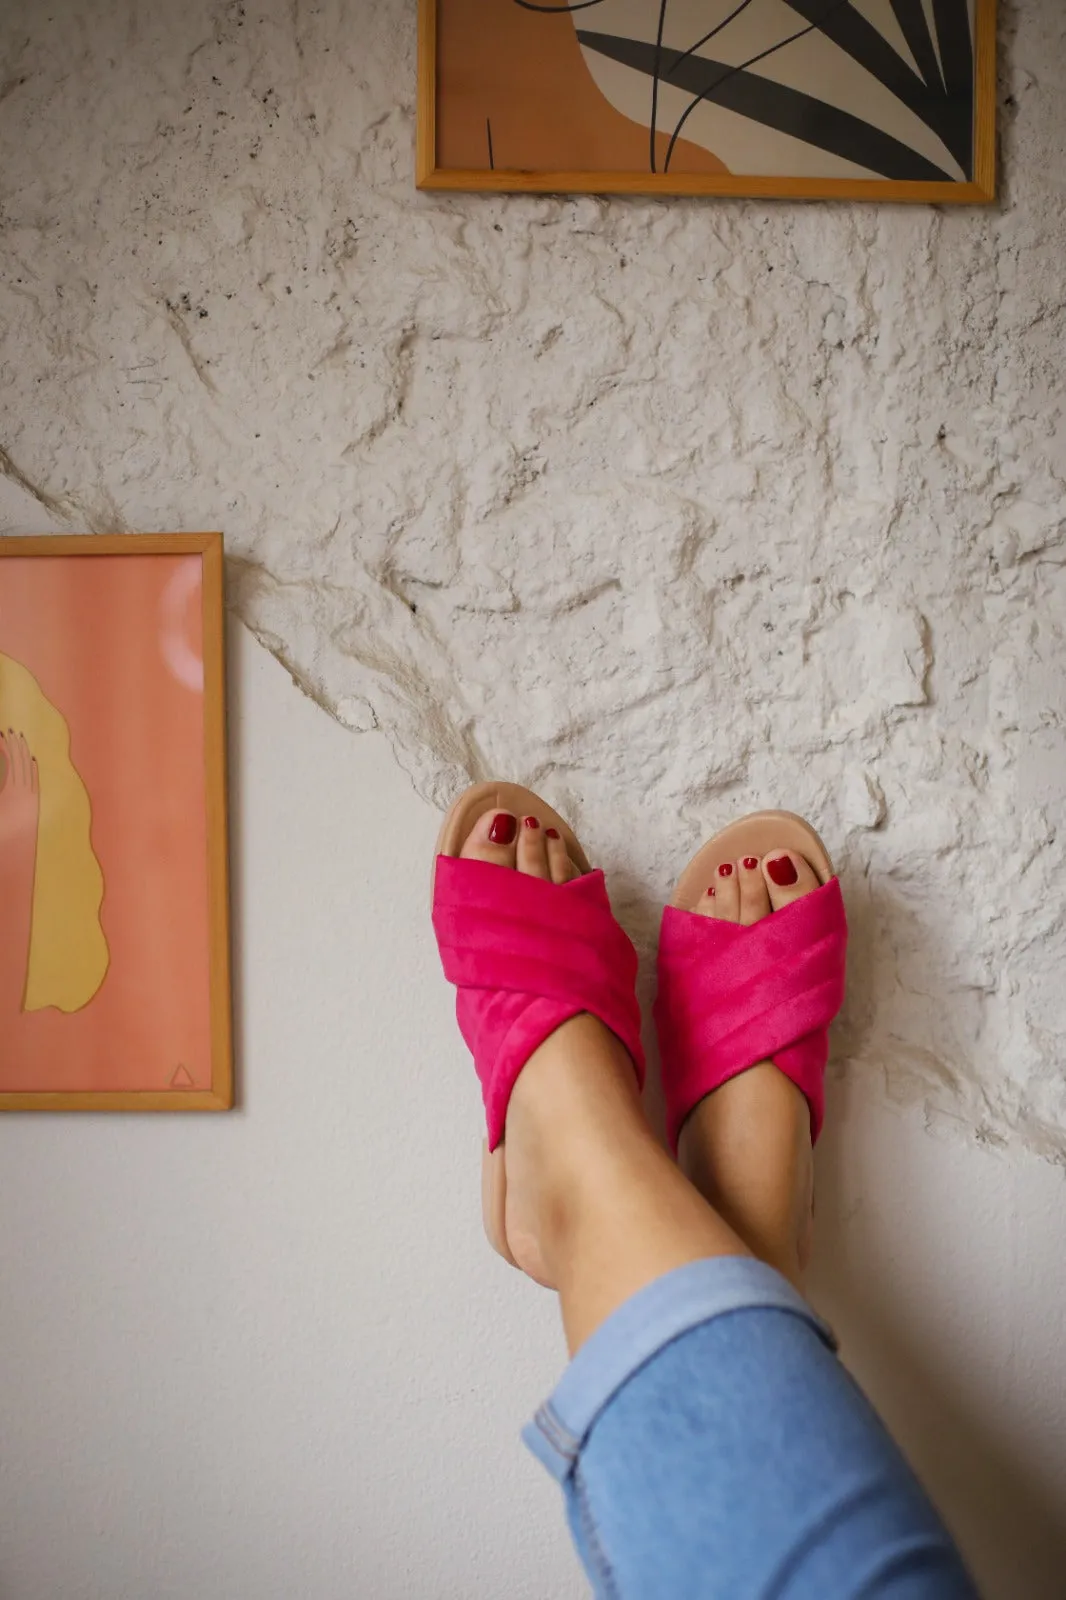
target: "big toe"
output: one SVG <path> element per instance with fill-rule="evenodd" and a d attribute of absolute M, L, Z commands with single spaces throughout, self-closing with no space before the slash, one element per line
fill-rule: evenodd
<path fill-rule="evenodd" d="M 773 911 L 778 911 L 821 886 L 819 880 L 811 865 L 798 853 L 785 850 L 772 850 L 762 860 L 762 871 Z"/>
<path fill-rule="evenodd" d="M 516 864 L 516 843 L 519 827 L 519 820 L 514 814 L 501 810 L 494 811 L 490 810 L 479 816 L 463 844 L 460 854 L 462 858 L 479 860 L 513 869 Z"/>

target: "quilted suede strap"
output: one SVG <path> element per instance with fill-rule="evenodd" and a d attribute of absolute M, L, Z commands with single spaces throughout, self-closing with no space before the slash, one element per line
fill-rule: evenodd
<path fill-rule="evenodd" d="M 640 1037 L 640 1016 L 634 989 L 637 966 L 635 949 L 612 915 L 602 871 L 590 872 L 561 886 L 486 862 L 441 856 L 436 861 L 433 921 L 445 975 L 457 988 L 456 1012 L 461 1032 L 472 1053 L 483 1092 L 490 1149 L 501 1140 L 511 1091 L 530 1054 L 567 1018 L 585 1012 L 596 1016 L 624 1043 L 643 1085 L 644 1059 Z"/>
<path fill-rule="evenodd" d="M 674 1149 L 684 1119 L 699 1100 L 730 1078 L 769 1058 L 802 1090 L 811 1109 L 812 1138 L 817 1138 L 824 1116 L 824 1073 L 828 1052 L 828 1027 L 844 1001 L 847 924 L 839 880 L 835 879 L 748 927 L 669 907 L 663 913 L 659 952 L 659 984 L 655 1010 L 661 1050 L 668 1136 Z"/>

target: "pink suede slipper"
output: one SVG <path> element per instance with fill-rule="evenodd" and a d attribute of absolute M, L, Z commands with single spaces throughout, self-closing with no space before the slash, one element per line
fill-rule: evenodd
<path fill-rule="evenodd" d="M 544 801 L 527 789 L 504 783 L 484 783 L 467 790 L 448 811 L 438 840 L 433 889 L 433 922 L 446 978 L 457 987 L 456 1016 L 481 1081 L 488 1133 L 483 1164 L 482 1194 L 485 1229 L 490 1242 L 513 1265 L 504 1224 L 506 1183 L 502 1144 L 507 1108 L 513 1086 L 530 1055 L 564 1021 L 583 1012 L 596 1016 L 625 1044 L 642 1086 L 644 1069 L 639 1010 L 635 995 L 636 951 L 612 915 L 602 871 L 592 870 L 573 832 Z M 491 809 L 537 818 L 543 828 L 557 828 L 581 876 L 559 885 L 486 862 L 459 858 L 459 853 L 479 817 Z"/>
<path fill-rule="evenodd" d="M 824 1116 L 824 1072 L 828 1054 L 828 1026 L 843 1004 L 847 923 L 839 884 L 820 838 L 804 820 L 787 812 L 761 812 L 739 820 L 705 844 L 682 874 L 671 903 L 663 912 L 658 961 L 658 992 L 654 1011 L 660 1042 L 668 1137 L 675 1152 L 683 1120 L 704 1096 L 760 1061 L 769 1059 L 801 1089 L 810 1106 L 812 1141 L 818 1137 Z M 763 857 L 779 847 L 802 855 L 813 868 L 822 886 L 749 927 L 701 916 L 692 912 L 721 863 L 750 855 Z"/>

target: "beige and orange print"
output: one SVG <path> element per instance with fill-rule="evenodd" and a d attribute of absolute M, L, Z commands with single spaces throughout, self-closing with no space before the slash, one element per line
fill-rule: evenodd
<path fill-rule="evenodd" d="M 212 1073 L 201 563 L 200 555 L 15 556 L 0 564 L 0 1093 L 114 1092 L 210 1089 Z"/>

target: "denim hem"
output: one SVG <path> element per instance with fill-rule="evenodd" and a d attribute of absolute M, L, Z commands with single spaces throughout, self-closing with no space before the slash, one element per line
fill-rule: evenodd
<path fill-rule="evenodd" d="M 570 1475 L 590 1429 L 616 1392 L 663 1347 L 696 1326 L 732 1312 L 756 1308 L 778 1309 L 805 1319 L 830 1349 L 837 1349 L 833 1333 L 785 1278 L 775 1270 L 754 1258 L 725 1256 L 700 1260 L 671 1271 L 645 1287 L 616 1310 L 577 1352 L 553 1393 L 522 1432 L 526 1445 L 560 1482 Z"/>

